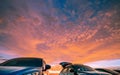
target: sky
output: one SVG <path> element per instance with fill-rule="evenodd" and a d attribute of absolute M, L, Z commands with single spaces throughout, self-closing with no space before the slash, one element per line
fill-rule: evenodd
<path fill-rule="evenodd" d="M 104 60 L 109 61 L 120 60 L 120 9 L 119 11 L 120 4 L 120 0 L 0 0 L 0 58 L 3 59 L 8 59 L 18 57 L 39 57 L 45 59 L 46 62 L 51 64 L 53 65 L 58 64 L 58 63 L 63 61 L 67 61 L 75 63 L 86 63 L 100 61 Z"/>

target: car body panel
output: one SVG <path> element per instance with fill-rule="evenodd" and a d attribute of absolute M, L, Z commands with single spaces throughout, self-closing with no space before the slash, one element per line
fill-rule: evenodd
<path fill-rule="evenodd" d="M 113 71 L 117 71 L 116 72 L 120 73 L 120 69 L 116 69 Z"/>
<path fill-rule="evenodd" d="M 113 70 L 104 68 L 96 68 L 95 70 L 102 72 L 111 73 L 109 74 L 116 75 L 120 75 L 119 73 Z"/>
<path fill-rule="evenodd" d="M 18 67 L 4 66 L 0 66 L 0 75 L 3 75 L 14 74 L 14 75 L 19 74 L 20 75 L 24 73 L 35 72 L 39 72 L 43 69 L 39 67 L 38 68 L 34 67 Z"/>

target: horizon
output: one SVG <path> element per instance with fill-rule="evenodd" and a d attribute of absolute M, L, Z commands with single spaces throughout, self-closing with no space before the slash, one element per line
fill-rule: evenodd
<path fill-rule="evenodd" d="M 13 1 L 5 0 L 1 0 L 0 3 L 0 58 L 11 59 L 11 58 L 20 57 L 38 57 L 42 58 L 48 63 L 52 65 L 58 64 L 58 63 L 62 61 L 66 61 L 76 63 L 86 63 L 91 65 L 96 66 L 92 64 L 99 64 L 95 62 L 103 63 L 100 61 L 106 61 L 104 62 L 107 66 L 107 62 L 114 62 L 111 66 L 115 66 L 119 65 L 120 55 L 120 11 L 119 9 L 120 5 L 120 1 L 118 0 L 64 0 L 11 0 Z"/>
<path fill-rule="evenodd" d="M 71 63 L 76 64 L 80 64 L 87 65 L 93 68 L 120 68 L 120 62 L 119 64 L 120 60 L 120 59 L 116 59 L 112 60 L 101 60 L 92 62 L 82 63 L 75 63 L 71 62 Z M 54 64 L 48 63 L 46 63 L 52 66 L 52 67 L 56 67 L 57 66 L 59 70 L 61 68 L 59 64 L 60 62 L 58 62 Z M 0 63 L 1 63 L 10 59 L 1 58 L 3 59 L 0 59 Z M 19 58 L 18 56 L 17 58 Z M 60 61 L 62 62 L 64 61 Z"/>

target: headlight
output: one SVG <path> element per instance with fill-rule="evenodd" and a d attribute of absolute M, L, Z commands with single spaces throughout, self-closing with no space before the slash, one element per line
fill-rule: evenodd
<path fill-rule="evenodd" d="M 40 75 L 40 73 L 38 72 L 31 72 L 33 73 L 22 74 L 25 75 Z"/>

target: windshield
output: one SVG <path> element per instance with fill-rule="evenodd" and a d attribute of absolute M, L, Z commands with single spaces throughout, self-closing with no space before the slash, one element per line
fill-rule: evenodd
<path fill-rule="evenodd" d="M 79 72 L 84 71 L 94 71 L 94 69 L 88 66 L 84 65 L 74 65 L 74 67 L 73 68 L 77 71 Z"/>
<path fill-rule="evenodd" d="M 42 59 L 38 59 L 30 58 L 15 58 L 17 59 L 12 59 L 4 62 L 1 64 L 0 65 L 3 66 L 28 66 L 37 67 L 41 67 L 43 63 L 42 64 Z"/>

